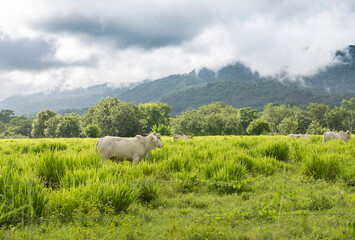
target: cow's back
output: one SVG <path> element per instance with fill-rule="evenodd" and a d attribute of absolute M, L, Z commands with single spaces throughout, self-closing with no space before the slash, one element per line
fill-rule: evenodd
<path fill-rule="evenodd" d="M 335 139 L 335 137 L 336 137 L 334 132 L 325 132 L 323 135 L 323 143 L 325 143 L 333 139 Z"/>
<path fill-rule="evenodd" d="M 351 139 L 351 136 L 349 132 L 338 132 L 340 133 L 332 132 L 325 132 L 323 135 L 323 143 L 327 142 L 331 140 L 338 139 L 340 139 L 346 142 L 347 140 Z"/>
<path fill-rule="evenodd" d="M 189 140 L 190 138 L 190 136 L 188 135 L 182 135 L 184 136 L 180 135 L 174 135 L 174 140 L 177 139 L 185 140 Z"/>
<path fill-rule="evenodd" d="M 103 159 L 108 159 L 113 158 L 119 160 L 128 159 L 126 160 L 131 160 L 132 158 L 133 153 L 137 151 L 137 146 L 136 142 L 132 139 L 123 138 L 119 137 L 106 136 L 98 140 L 97 146 L 97 150 L 103 157 Z"/>

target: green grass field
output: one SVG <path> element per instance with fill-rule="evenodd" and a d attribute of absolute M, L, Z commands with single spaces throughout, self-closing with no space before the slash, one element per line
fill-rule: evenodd
<path fill-rule="evenodd" d="M 173 141 L 171 137 L 162 139 L 164 147 L 152 151 L 149 159 L 135 166 L 128 161 L 117 163 L 107 160 L 104 165 L 94 151 L 96 139 L 38 139 L 0 140 L 0 239 L 354 239 L 355 221 L 355 139 L 345 142 L 338 140 L 322 144 L 322 136 L 314 136 L 310 139 L 290 139 L 285 136 L 216 136 L 212 137 L 195 137 L 189 141 Z"/>

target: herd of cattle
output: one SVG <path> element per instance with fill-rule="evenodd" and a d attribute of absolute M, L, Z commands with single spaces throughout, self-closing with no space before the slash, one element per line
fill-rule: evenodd
<path fill-rule="evenodd" d="M 161 148 L 163 147 L 160 136 L 155 133 L 152 133 L 145 137 L 137 135 L 133 138 L 127 138 L 107 136 L 101 138 L 96 142 L 96 146 L 95 151 L 102 156 L 103 161 L 108 159 L 112 159 L 117 161 L 128 160 L 133 162 L 131 163 L 137 164 L 141 160 L 147 159 L 150 152 L 156 148 Z M 341 132 L 337 133 L 333 132 L 327 132 L 323 134 L 323 144 L 331 140 L 340 139 L 346 142 L 351 139 L 351 135 L 349 131 L 347 132 Z M 289 134 L 289 138 L 311 138 L 311 136 L 306 134 Z M 189 135 L 173 135 L 174 142 L 177 139 L 188 140 L 193 137 Z"/>

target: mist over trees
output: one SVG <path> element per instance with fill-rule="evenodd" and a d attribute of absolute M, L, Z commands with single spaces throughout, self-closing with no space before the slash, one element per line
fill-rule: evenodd
<path fill-rule="evenodd" d="M 6 109 L 0 111 L 0 138 L 21 138 L 25 137 L 38 138 L 50 138 L 99 137 L 109 135 L 113 136 L 132 137 L 138 134 L 145 135 L 154 130 L 162 135 L 181 134 L 186 134 L 198 136 L 213 135 L 249 135 L 272 134 L 286 135 L 292 133 L 322 134 L 326 131 L 353 131 L 355 119 L 355 98 L 345 99 L 341 102 L 341 106 L 330 107 L 324 104 L 311 103 L 304 108 L 288 105 L 267 104 L 261 112 L 248 107 L 238 109 L 221 102 L 216 102 L 194 109 L 185 111 L 173 118 L 169 116 L 171 108 L 168 104 L 159 102 L 146 103 L 137 105 L 121 101 L 114 97 L 110 97 L 100 100 L 96 105 L 91 107 L 81 116 L 76 113 L 60 114 L 48 109 L 38 112 L 34 118 L 17 117 L 12 110 Z"/>
<path fill-rule="evenodd" d="M 0 101 L 0 109 L 12 109 L 17 115 L 30 114 L 46 109 L 51 109 L 63 115 L 75 112 L 81 115 L 91 106 L 95 105 L 100 99 L 107 97 L 116 97 L 123 101 L 135 104 L 158 102 L 165 102 L 171 107 L 170 116 L 174 117 L 189 109 L 195 109 L 201 106 L 220 101 L 237 109 L 248 107 L 261 111 L 267 103 L 273 103 L 277 105 L 288 104 L 305 107 L 310 103 L 324 104 L 330 107 L 339 106 L 342 100 L 355 97 L 355 86 L 354 82 L 355 70 L 355 46 L 351 45 L 344 49 L 338 51 L 333 55 L 334 63 L 327 66 L 310 75 L 298 76 L 291 76 L 286 71 L 274 76 L 264 76 L 253 70 L 248 66 L 239 62 L 227 65 L 217 70 L 204 68 L 187 73 L 170 75 L 162 78 L 114 88 L 108 84 L 104 84 L 71 90 L 54 90 L 49 94 L 45 92 L 24 96 L 14 96 Z"/>

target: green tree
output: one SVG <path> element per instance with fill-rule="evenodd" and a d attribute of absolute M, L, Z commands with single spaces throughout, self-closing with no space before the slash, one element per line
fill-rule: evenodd
<path fill-rule="evenodd" d="M 271 132 L 270 127 L 268 122 L 262 119 L 257 119 L 253 121 L 252 121 L 249 125 L 247 129 L 247 133 L 251 135 L 259 135 Z"/>
<path fill-rule="evenodd" d="M 311 120 L 308 112 L 304 110 L 297 108 L 296 111 L 295 116 L 295 120 L 297 123 L 297 128 L 296 133 L 304 134 L 306 133 L 309 126 L 312 120 Z"/>
<path fill-rule="evenodd" d="M 99 103 L 94 106 L 89 108 L 87 112 L 84 114 L 83 119 L 84 127 L 90 124 L 97 125 L 101 130 L 101 135 L 106 135 L 128 137 L 132 137 L 138 134 L 143 134 L 142 120 L 144 116 L 136 105 L 130 103 L 126 103 L 115 98 L 109 98 L 102 99 Z"/>
<path fill-rule="evenodd" d="M 333 131 L 343 131 L 348 130 L 348 126 L 346 123 L 347 117 L 347 111 L 342 107 L 334 107 L 334 108 L 327 111 L 324 117 L 325 119 L 326 127 Z"/>
<path fill-rule="evenodd" d="M 307 134 L 311 134 L 318 135 L 323 134 L 326 130 L 327 129 L 322 128 L 321 124 L 318 122 L 319 121 L 313 120 L 309 126 L 307 130 Z"/>
<path fill-rule="evenodd" d="M 296 114 L 295 113 L 293 109 L 288 107 L 285 105 L 275 106 L 274 104 L 270 103 L 264 107 L 264 109 L 261 114 L 261 119 L 262 119 L 266 121 L 270 124 L 271 131 L 275 133 L 279 133 L 279 125 L 282 121 L 284 119 L 288 117 L 292 117 Z"/>
<path fill-rule="evenodd" d="M 279 125 L 279 133 L 285 135 L 287 135 L 291 133 L 296 133 L 298 125 L 298 124 L 293 117 L 287 117 L 283 119 Z"/>
<path fill-rule="evenodd" d="M 31 135 L 32 125 L 32 120 L 25 117 L 16 117 L 12 118 L 7 128 L 10 135 L 25 136 L 29 137 Z"/>
<path fill-rule="evenodd" d="M 323 104 L 311 103 L 307 107 L 310 117 L 311 120 L 313 121 L 317 121 L 322 127 L 326 127 L 326 122 L 324 117 L 325 115 L 330 109 L 327 105 Z"/>
<path fill-rule="evenodd" d="M 223 135 L 242 135 L 246 134 L 246 129 L 244 129 L 243 122 L 240 121 L 240 114 L 237 118 L 235 114 L 231 114 L 229 115 L 224 116 L 224 120 Z"/>
<path fill-rule="evenodd" d="M 6 129 L 6 124 L 5 124 L 1 122 L 0 123 L 0 133 L 4 133 L 5 135 Z"/>
<path fill-rule="evenodd" d="M 342 106 L 346 109 L 348 113 L 347 115 L 346 122 L 348 126 L 350 132 L 352 133 L 353 129 L 354 129 L 355 113 L 355 98 L 352 98 L 348 100 L 344 99 L 342 102 Z"/>
<path fill-rule="evenodd" d="M 162 124 L 167 126 L 170 125 L 169 119 L 169 115 L 171 108 L 168 104 L 159 102 L 155 102 L 151 103 L 147 103 L 138 105 L 139 111 L 140 111 L 142 115 L 142 120 L 141 120 L 143 131 L 148 134 L 154 125 L 162 125 Z"/>
<path fill-rule="evenodd" d="M 47 120 L 56 115 L 56 112 L 47 109 L 39 112 L 38 112 L 34 120 L 33 119 L 31 135 L 36 138 L 44 137 L 45 123 Z"/>
<path fill-rule="evenodd" d="M 87 125 L 85 129 L 85 135 L 90 138 L 98 138 L 100 136 L 101 132 L 100 128 L 96 125 L 90 125 L 92 124 L 88 125 Z"/>
<path fill-rule="evenodd" d="M 243 132 L 246 133 L 246 130 L 249 125 L 253 120 L 257 119 L 257 110 L 253 109 L 249 107 L 245 107 L 247 108 L 240 108 L 238 112 L 238 114 L 239 122 L 243 129 Z"/>
<path fill-rule="evenodd" d="M 95 105 L 88 108 L 88 109 L 83 115 L 81 119 L 82 125 L 84 128 L 89 125 L 91 125 L 94 121 L 94 117 L 96 109 Z"/>
<path fill-rule="evenodd" d="M 59 123 L 57 128 L 56 135 L 59 137 L 69 138 L 80 137 L 82 133 L 81 126 L 80 115 L 76 113 L 71 113 L 69 114 L 65 114 L 64 116 Z"/>
<path fill-rule="evenodd" d="M 44 123 L 45 128 L 44 131 L 44 136 L 47 138 L 54 138 L 59 136 L 57 134 L 58 126 L 63 120 L 63 116 L 60 114 L 58 114 L 50 118 L 46 121 Z"/>
<path fill-rule="evenodd" d="M 6 109 L 4 109 L 0 111 L 0 122 L 5 123 L 9 123 L 11 119 L 12 119 L 14 115 L 14 111 L 12 110 Z"/>
<path fill-rule="evenodd" d="M 205 131 L 204 127 L 205 123 L 203 121 L 203 114 L 197 110 L 187 110 L 172 120 L 172 124 L 173 132 L 176 134 L 186 134 L 199 136 L 200 135 L 205 135 Z"/>
<path fill-rule="evenodd" d="M 195 110 L 190 110 L 186 111 L 179 115 L 173 120 L 172 124 L 173 132 L 178 134 L 203 135 L 213 135 L 236 134 L 243 134 L 243 127 L 240 120 L 239 115 L 239 111 L 233 107 L 225 105 L 223 102 L 214 102 L 210 104 L 202 106 Z"/>
<path fill-rule="evenodd" d="M 131 103 L 127 103 L 120 101 L 117 105 L 113 107 L 111 113 L 110 118 L 113 126 L 110 132 L 117 136 L 128 137 L 132 137 L 138 134 L 144 134 L 141 121 L 142 116 L 137 106 Z"/>

